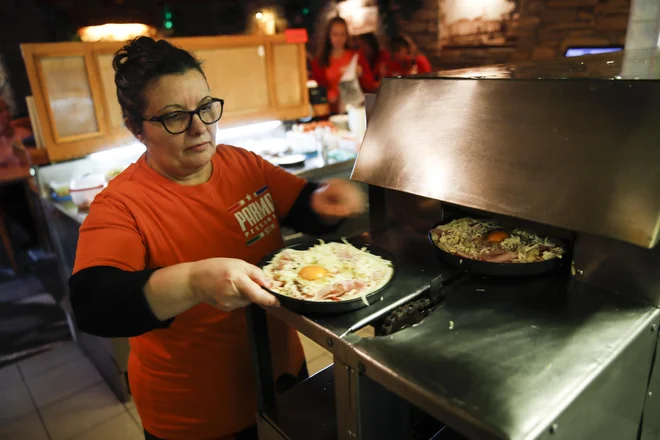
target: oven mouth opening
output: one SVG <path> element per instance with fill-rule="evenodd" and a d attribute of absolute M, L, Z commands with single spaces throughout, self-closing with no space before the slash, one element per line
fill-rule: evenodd
<path fill-rule="evenodd" d="M 398 307 L 374 324 L 374 333 L 376 337 L 381 336 L 388 336 L 403 330 L 423 323 L 424 319 L 433 313 L 440 305 L 452 287 L 465 281 L 469 276 L 465 273 L 455 269 L 454 271 L 442 274 L 432 280 L 428 288 L 420 297 Z"/>
<path fill-rule="evenodd" d="M 561 264 L 557 269 L 543 274 L 529 276 L 509 277 L 478 275 L 466 271 L 456 270 L 444 273 L 432 280 L 428 288 L 418 297 L 398 307 L 372 323 L 374 337 L 390 336 L 408 328 L 424 324 L 425 319 L 442 307 L 445 299 L 455 291 L 472 286 L 478 291 L 487 291 L 491 287 L 499 289 L 503 286 L 509 286 L 514 287 L 519 284 L 568 282 L 570 278 L 569 264 Z"/>

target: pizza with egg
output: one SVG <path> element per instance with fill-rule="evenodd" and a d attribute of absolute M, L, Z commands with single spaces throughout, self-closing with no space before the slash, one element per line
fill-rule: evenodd
<path fill-rule="evenodd" d="M 322 242 L 305 250 L 285 249 L 276 254 L 270 262 L 262 268 L 265 274 L 272 282 L 270 291 L 296 299 L 311 301 L 345 301 L 360 298 L 368 305 L 366 296 L 383 288 L 393 276 L 394 269 L 391 261 L 369 252 L 367 248 L 357 248 L 345 240 L 341 242 Z"/>
<path fill-rule="evenodd" d="M 463 258 L 495 263 L 535 263 L 562 257 L 565 249 L 549 238 L 540 236 L 531 232 L 514 228 L 508 228 L 496 221 L 461 218 L 438 226 L 430 232 L 431 238 L 435 245 L 443 251 Z"/>

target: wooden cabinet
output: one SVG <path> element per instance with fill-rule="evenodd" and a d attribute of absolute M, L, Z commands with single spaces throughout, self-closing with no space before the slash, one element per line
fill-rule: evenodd
<path fill-rule="evenodd" d="M 66 56 L 49 56 L 39 59 L 39 67 L 44 83 L 43 90 L 48 106 L 48 112 L 51 117 L 54 138 L 59 142 L 97 136 L 101 133 L 98 115 L 90 86 L 89 74 L 84 55 L 70 55 Z"/>
<path fill-rule="evenodd" d="M 213 96 L 222 97 L 225 101 L 225 112 L 222 116 L 230 119 L 245 114 L 254 114 L 270 107 L 268 76 L 268 71 L 264 46 L 247 46 L 239 47 L 197 50 L 193 53 L 203 62 L 203 67 Z M 233 77 L 240 78 L 243 80 L 229 82 L 225 79 Z"/>
<path fill-rule="evenodd" d="M 120 107 L 117 101 L 112 62 L 114 54 L 123 43 L 50 43 L 21 45 L 46 148 L 51 161 L 60 161 L 79 157 L 132 142 L 132 136 L 125 127 Z M 307 76 L 304 44 L 289 44 L 283 35 L 267 36 L 237 36 L 178 38 L 169 40 L 174 44 L 193 53 L 203 61 L 203 67 L 213 95 L 225 99 L 225 111 L 220 124 L 226 126 L 272 119 L 292 119 L 308 116 L 309 110 L 306 82 Z"/>
<path fill-rule="evenodd" d="M 115 81 L 114 83 L 115 73 L 112 64 L 114 53 L 106 53 L 102 51 L 98 51 L 94 53 L 94 61 L 99 72 L 100 83 L 102 94 L 103 106 L 107 113 L 107 118 L 108 126 L 111 133 L 121 133 L 128 134 L 124 124 L 121 108 L 117 99 Z"/>

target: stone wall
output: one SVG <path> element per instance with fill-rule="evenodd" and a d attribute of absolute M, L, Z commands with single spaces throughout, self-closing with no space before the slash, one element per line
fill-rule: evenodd
<path fill-rule="evenodd" d="M 409 34 L 431 61 L 435 69 L 443 69 L 498 64 L 514 61 L 550 59 L 563 56 L 565 49 L 572 46 L 604 46 L 625 44 L 626 32 L 631 4 L 631 0 L 521 0 L 520 11 L 517 28 L 518 40 L 514 43 L 497 47 L 441 47 L 440 43 L 443 30 L 444 17 L 442 12 L 444 0 L 424 0 L 421 8 L 415 12 L 410 20 L 399 19 L 398 23 L 401 30 Z"/>
<path fill-rule="evenodd" d="M 439 27 L 440 23 L 440 0 L 423 0 L 420 8 L 414 12 L 409 20 L 399 17 L 397 21 L 399 31 L 409 35 L 418 47 L 420 51 L 430 58 L 437 54 L 439 49 L 440 31 Z"/>
<path fill-rule="evenodd" d="M 523 2 L 519 31 L 519 43 L 512 57 L 512 61 L 547 59 L 563 56 L 564 52 L 568 47 L 583 46 L 597 46 L 624 45 L 631 4 L 631 0 L 527 0 Z"/>

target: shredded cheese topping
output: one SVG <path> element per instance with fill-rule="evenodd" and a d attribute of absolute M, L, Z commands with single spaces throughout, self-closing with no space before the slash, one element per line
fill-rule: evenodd
<path fill-rule="evenodd" d="M 285 249 L 277 254 L 268 265 L 263 268 L 265 275 L 273 281 L 273 291 L 293 298 L 314 301 L 343 301 L 360 298 L 368 305 L 366 296 L 384 287 L 392 278 L 394 271 L 392 262 L 369 252 L 366 248 L 358 249 L 347 241 L 326 243 L 321 240 L 318 244 L 306 250 Z"/>
<path fill-rule="evenodd" d="M 482 221 L 470 218 L 461 218 L 439 226 L 431 231 L 433 241 L 437 247 L 446 252 L 468 259 L 502 263 L 534 263 L 561 257 L 566 250 L 547 237 L 541 237 L 533 233 L 518 229 L 508 229 L 494 221 Z"/>

